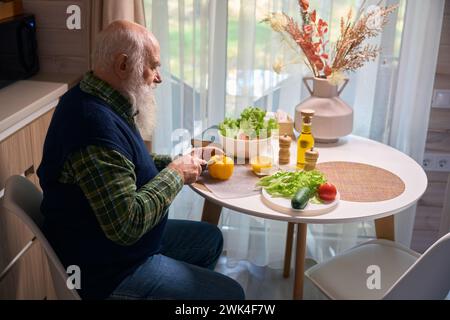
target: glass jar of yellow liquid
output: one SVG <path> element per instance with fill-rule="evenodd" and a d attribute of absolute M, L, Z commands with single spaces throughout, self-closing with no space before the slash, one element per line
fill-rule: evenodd
<path fill-rule="evenodd" d="M 260 156 L 256 156 L 250 159 L 250 163 L 252 167 L 253 172 L 257 175 L 266 175 L 270 174 L 271 171 L 273 166 L 273 160 L 271 157 L 262 155 Z"/>
<path fill-rule="evenodd" d="M 254 173 L 259 176 L 267 175 L 271 175 L 276 166 L 275 163 L 272 145 L 271 146 L 271 139 L 267 144 L 265 143 L 258 148 L 258 151 L 255 156 L 250 157 L 250 164 Z"/>
<path fill-rule="evenodd" d="M 302 126 L 302 131 L 298 139 L 297 146 L 297 169 L 303 169 L 306 163 L 305 158 L 305 153 L 309 150 L 314 147 L 314 139 L 311 128 L 312 118 L 314 114 L 314 110 L 304 109 L 301 113 L 303 123 Z"/>

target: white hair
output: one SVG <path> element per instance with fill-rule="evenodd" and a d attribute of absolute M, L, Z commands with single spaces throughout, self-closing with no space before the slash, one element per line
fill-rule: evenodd
<path fill-rule="evenodd" d="M 108 28 L 99 34 L 93 56 L 93 66 L 103 71 L 108 71 L 113 70 L 115 58 L 119 54 L 126 54 L 128 58 L 127 63 L 130 67 L 130 76 L 122 85 L 118 90 L 128 99 L 133 109 L 133 113 L 136 114 L 136 124 L 142 136 L 146 140 L 150 140 L 156 121 L 156 103 L 153 92 L 152 87 L 145 83 L 143 79 L 143 72 L 149 57 L 150 53 L 146 45 L 151 39 L 148 34 L 127 28 Z"/>
<path fill-rule="evenodd" d="M 97 68 L 103 71 L 112 70 L 117 54 L 126 54 L 128 58 L 128 63 L 133 69 L 137 68 L 137 73 L 142 74 L 149 54 L 145 45 L 150 40 L 149 36 L 142 32 L 140 32 L 127 28 L 107 28 L 98 35 L 93 55 L 93 66 L 95 70 Z"/>

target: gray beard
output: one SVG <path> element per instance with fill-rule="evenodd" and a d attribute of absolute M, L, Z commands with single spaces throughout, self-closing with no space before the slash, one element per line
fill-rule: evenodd
<path fill-rule="evenodd" d="M 133 114 L 137 114 L 135 117 L 135 122 L 138 129 L 144 141 L 151 141 L 154 129 L 156 125 L 156 113 L 157 109 L 156 102 L 153 90 L 151 87 L 145 84 L 141 84 L 132 86 L 133 84 L 126 86 L 130 88 L 124 88 L 124 93 L 127 98 L 132 105 L 133 110 Z"/>

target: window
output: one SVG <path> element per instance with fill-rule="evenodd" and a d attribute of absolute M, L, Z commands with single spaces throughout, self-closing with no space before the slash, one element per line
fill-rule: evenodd
<path fill-rule="evenodd" d="M 173 128 L 185 128 L 197 136 L 203 129 L 218 122 L 225 116 L 232 117 L 238 116 L 241 110 L 249 105 L 256 105 L 269 110 L 283 109 L 293 115 L 296 104 L 309 95 L 301 83 L 302 77 L 308 74 L 308 69 L 303 63 L 288 65 L 279 75 L 272 70 L 273 63 L 279 58 L 286 62 L 299 59 L 296 54 L 280 41 L 279 37 L 267 25 L 260 22 L 268 12 L 282 11 L 300 21 L 300 17 L 297 0 L 227 0 L 227 10 L 215 11 L 214 1 L 202 0 L 144 0 L 148 27 L 155 33 L 160 42 L 165 42 L 162 46 L 163 74 L 171 79 L 171 102 Z M 382 46 L 383 50 L 382 54 L 376 62 L 368 63 L 363 69 L 356 73 L 349 74 L 350 82 L 342 94 L 342 98 L 355 109 L 355 133 L 368 137 L 370 125 L 384 121 L 390 109 L 390 96 L 395 84 L 405 8 L 405 0 L 388 0 L 386 4 L 400 3 L 400 9 L 390 18 L 390 22 L 383 34 L 371 42 Z M 311 5 L 317 8 L 319 16 L 328 21 L 330 25 L 329 37 L 330 43 L 335 42 L 339 34 L 341 16 L 346 16 L 350 6 L 355 13 L 364 0 L 311 0 Z M 224 41 L 226 45 L 226 59 L 216 61 L 213 51 L 217 41 Z M 216 95 L 207 95 L 217 83 L 218 76 L 224 78 L 224 86 L 217 88 L 216 92 L 225 91 L 224 101 Z M 215 24 L 218 19 L 226 19 L 226 38 L 222 39 L 223 30 L 217 30 Z M 216 114 L 221 114 L 213 121 L 207 121 Z M 366 3 L 378 4 L 378 1 L 370 0 Z"/>

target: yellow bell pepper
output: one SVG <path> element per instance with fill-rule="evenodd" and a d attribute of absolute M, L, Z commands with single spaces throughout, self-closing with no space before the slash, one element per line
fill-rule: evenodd
<path fill-rule="evenodd" d="M 234 169 L 234 160 L 229 157 L 227 157 L 223 155 L 216 155 L 211 158 L 208 162 L 208 169 L 210 176 L 216 179 L 222 180 L 226 180 L 230 178 L 232 176 Z"/>

